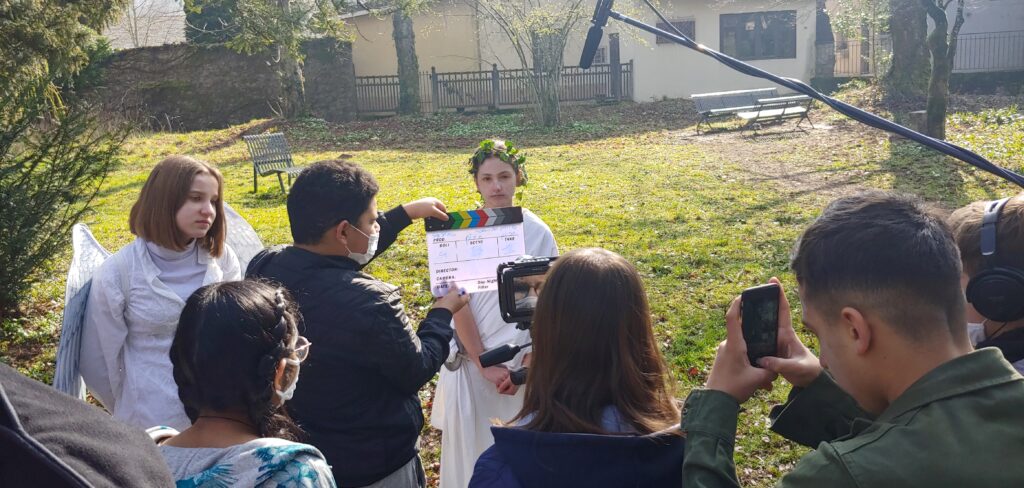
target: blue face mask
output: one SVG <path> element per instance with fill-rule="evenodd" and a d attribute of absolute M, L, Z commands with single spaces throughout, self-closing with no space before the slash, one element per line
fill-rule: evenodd
<path fill-rule="evenodd" d="M 362 253 L 356 253 L 349 250 L 348 257 L 361 265 L 364 265 L 368 263 L 376 253 L 379 240 L 379 232 L 368 235 L 353 225 L 350 227 L 369 239 L 366 252 Z"/>

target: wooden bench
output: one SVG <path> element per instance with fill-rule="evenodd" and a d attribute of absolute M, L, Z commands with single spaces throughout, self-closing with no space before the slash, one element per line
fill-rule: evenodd
<path fill-rule="evenodd" d="M 777 87 L 757 89 L 741 90 L 691 95 L 690 99 L 694 102 L 697 111 L 701 118 L 696 127 L 697 133 L 700 134 L 701 124 L 706 125 L 710 130 L 712 119 L 731 118 L 740 112 L 752 110 L 756 108 L 760 99 L 778 97 Z"/>
<path fill-rule="evenodd" d="M 793 118 L 799 118 L 796 128 L 802 130 L 800 126 L 805 119 L 814 128 L 808 116 L 813 102 L 812 98 L 806 95 L 787 96 L 759 99 L 756 106 L 752 109 L 739 112 L 735 115 L 747 122 L 742 130 L 753 127 L 756 135 L 757 130 L 764 123 L 771 123 Z"/>
<path fill-rule="evenodd" d="M 273 174 L 277 175 L 282 193 L 285 191 L 282 175 L 287 175 L 291 187 L 293 175 L 297 175 L 305 168 L 294 165 L 288 144 L 283 133 L 273 133 L 271 134 L 249 135 L 243 137 L 248 147 L 249 153 L 253 161 L 253 173 L 254 193 L 258 192 L 258 177 Z"/>

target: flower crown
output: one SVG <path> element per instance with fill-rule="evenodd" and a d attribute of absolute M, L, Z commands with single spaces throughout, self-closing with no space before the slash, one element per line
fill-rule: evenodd
<path fill-rule="evenodd" d="M 519 154 L 519 149 L 515 147 L 509 142 L 504 142 L 504 148 L 498 146 L 494 140 L 490 139 L 486 139 L 481 142 L 469 161 L 471 167 L 469 171 L 471 174 L 476 175 L 479 168 L 485 160 L 491 157 L 496 157 L 502 161 L 511 165 L 516 173 L 521 175 L 519 186 L 525 186 L 527 183 L 527 175 L 525 167 L 526 156 Z"/>

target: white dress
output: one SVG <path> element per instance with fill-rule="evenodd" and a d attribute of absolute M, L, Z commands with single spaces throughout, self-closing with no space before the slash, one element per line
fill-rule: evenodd
<path fill-rule="evenodd" d="M 146 248 L 146 241 L 138 238 L 104 261 L 94 276 L 85 311 L 79 368 L 89 390 L 117 419 L 141 429 L 163 424 L 182 431 L 191 425 L 178 396 L 169 354 L 180 314 L 186 302 L 158 278 L 159 270 Z M 202 284 L 242 279 L 238 259 L 227 244 L 220 258 L 213 258 L 202 248 L 196 254 L 198 262 L 207 266 Z"/>
<path fill-rule="evenodd" d="M 494 443 L 490 428 L 493 419 L 508 421 L 522 408 L 523 392 L 522 388 L 513 396 L 498 394 L 494 384 L 485 379 L 472 361 L 465 361 L 458 370 L 452 372 L 442 367 L 436 389 L 431 416 L 431 425 L 442 431 L 440 487 L 445 488 L 465 488 L 469 483 L 477 458 Z M 522 344 L 529 342 L 529 331 L 522 331 L 501 319 L 497 291 L 471 294 L 469 305 L 485 350 L 507 343 Z M 558 254 L 558 249 L 550 229 L 538 216 L 523 208 L 525 246 L 526 254 L 536 257 L 554 256 Z M 511 369 L 521 367 L 523 352 L 505 364 Z"/>

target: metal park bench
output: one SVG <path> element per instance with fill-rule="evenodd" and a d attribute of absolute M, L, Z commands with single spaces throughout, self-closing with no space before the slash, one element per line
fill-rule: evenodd
<path fill-rule="evenodd" d="M 282 176 L 287 174 L 290 188 L 293 175 L 297 175 L 305 168 L 295 166 L 286 140 L 282 133 L 264 134 L 243 136 L 253 162 L 253 173 L 254 193 L 258 192 L 258 177 L 273 174 L 277 175 L 282 193 L 286 193 Z"/>
<path fill-rule="evenodd" d="M 757 130 L 764 123 L 770 123 L 798 117 L 797 129 L 803 130 L 800 126 L 805 119 L 814 128 L 813 124 L 808 116 L 813 100 L 808 95 L 795 95 L 789 96 L 759 99 L 755 108 L 737 113 L 738 117 L 747 122 L 743 129 L 753 127 L 756 135 Z"/>
<path fill-rule="evenodd" d="M 760 89 L 741 90 L 691 95 L 691 99 L 694 103 L 701 118 L 696 127 L 698 135 L 702 124 L 706 125 L 710 130 L 712 120 L 726 117 L 731 118 L 741 112 L 756 110 L 759 100 L 778 97 L 777 88 L 764 88 Z"/>

